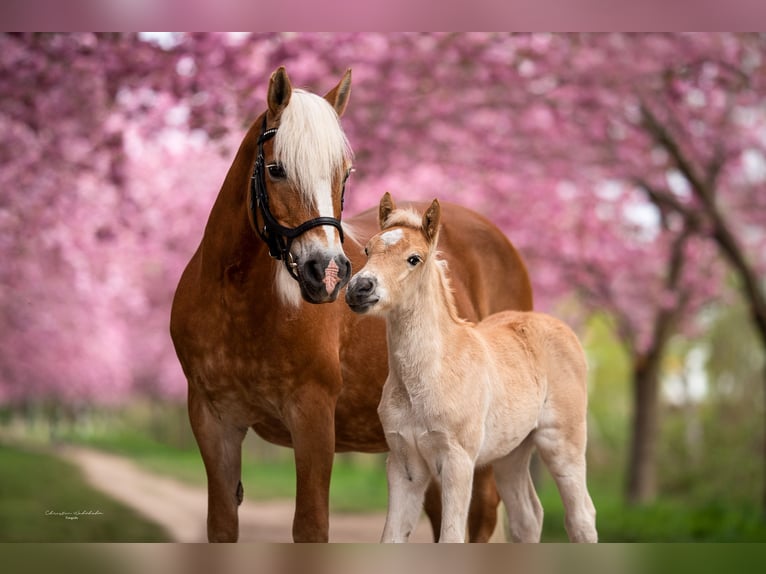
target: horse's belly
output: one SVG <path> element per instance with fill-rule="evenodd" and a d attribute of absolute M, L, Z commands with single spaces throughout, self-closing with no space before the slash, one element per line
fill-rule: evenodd
<path fill-rule="evenodd" d="M 273 444 L 292 448 L 292 439 L 290 431 L 284 423 L 277 419 L 272 419 L 267 421 L 261 420 L 257 423 L 253 424 L 252 428 L 259 437 Z"/>

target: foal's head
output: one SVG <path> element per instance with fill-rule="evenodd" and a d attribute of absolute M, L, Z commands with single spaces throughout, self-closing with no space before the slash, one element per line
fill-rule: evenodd
<path fill-rule="evenodd" d="M 312 304 L 333 301 L 351 276 L 351 266 L 342 249 L 343 232 L 340 222 L 345 182 L 351 170 L 351 149 L 338 121 L 349 99 L 351 76 L 348 70 L 336 87 L 323 97 L 293 87 L 282 66 L 271 77 L 267 98 L 268 108 L 260 121 L 258 148 L 259 159 L 254 170 L 251 204 L 251 222 L 267 244 L 272 257 L 283 261 L 277 272 L 277 287 L 284 301 L 298 305 L 301 297 Z"/>
<path fill-rule="evenodd" d="M 346 301 L 354 312 L 361 313 L 383 314 L 407 301 L 412 299 L 421 285 L 428 268 L 434 264 L 441 212 L 439 201 L 435 199 L 422 217 L 409 210 L 397 210 L 389 193 L 385 193 L 379 205 L 379 220 L 381 232 L 370 239 L 365 248 L 368 259 L 366 264 L 350 281 L 346 294 Z"/>

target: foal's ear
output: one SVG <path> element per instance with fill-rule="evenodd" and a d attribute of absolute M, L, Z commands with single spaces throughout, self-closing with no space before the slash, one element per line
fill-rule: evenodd
<path fill-rule="evenodd" d="M 380 201 L 379 208 L 379 225 L 381 229 L 384 229 L 385 224 L 390 214 L 396 209 L 394 201 L 390 193 L 386 192 L 383 196 Z"/>
<path fill-rule="evenodd" d="M 349 100 L 351 85 L 351 68 L 348 68 L 337 86 L 327 93 L 324 97 L 333 107 L 340 118 L 344 112 Z"/>
<path fill-rule="evenodd" d="M 423 233 L 430 244 L 435 244 L 438 235 L 440 222 L 441 212 L 440 205 L 438 199 L 434 199 L 432 203 L 423 216 L 422 225 Z"/>
<path fill-rule="evenodd" d="M 292 92 L 292 87 L 284 66 L 280 66 L 271 76 L 269 86 L 267 99 L 268 109 L 271 114 L 272 118 L 276 118 L 289 103 Z"/>

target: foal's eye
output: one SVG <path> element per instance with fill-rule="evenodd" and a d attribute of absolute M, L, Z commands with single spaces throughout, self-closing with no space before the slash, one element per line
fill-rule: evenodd
<path fill-rule="evenodd" d="M 364 251 L 365 256 L 369 257 L 369 251 L 367 247 L 366 248 L 365 246 Z"/>
<path fill-rule="evenodd" d="M 274 163 L 266 166 L 268 170 L 270 177 L 274 179 L 283 179 L 286 177 L 286 173 L 282 165 Z"/>
<path fill-rule="evenodd" d="M 416 255 L 411 255 L 407 260 L 408 264 L 413 267 L 420 263 L 422 261 L 420 257 Z"/>

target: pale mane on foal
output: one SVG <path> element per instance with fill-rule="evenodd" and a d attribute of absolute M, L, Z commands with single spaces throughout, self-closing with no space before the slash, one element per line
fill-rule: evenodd
<path fill-rule="evenodd" d="M 331 184 L 335 173 L 345 168 L 352 156 L 352 150 L 340 124 L 338 116 L 332 106 L 323 98 L 296 88 L 292 93 L 289 103 L 282 112 L 279 126 L 275 138 L 275 160 L 283 166 L 290 181 L 299 189 L 306 204 L 311 205 L 314 201 L 314 195 L 318 190 Z"/>
<path fill-rule="evenodd" d="M 419 230 L 421 228 L 422 216 L 413 210 L 415 209 L 396 209 L 390 213 L 382 227 L 383 230 L 398 226 Z"/>

